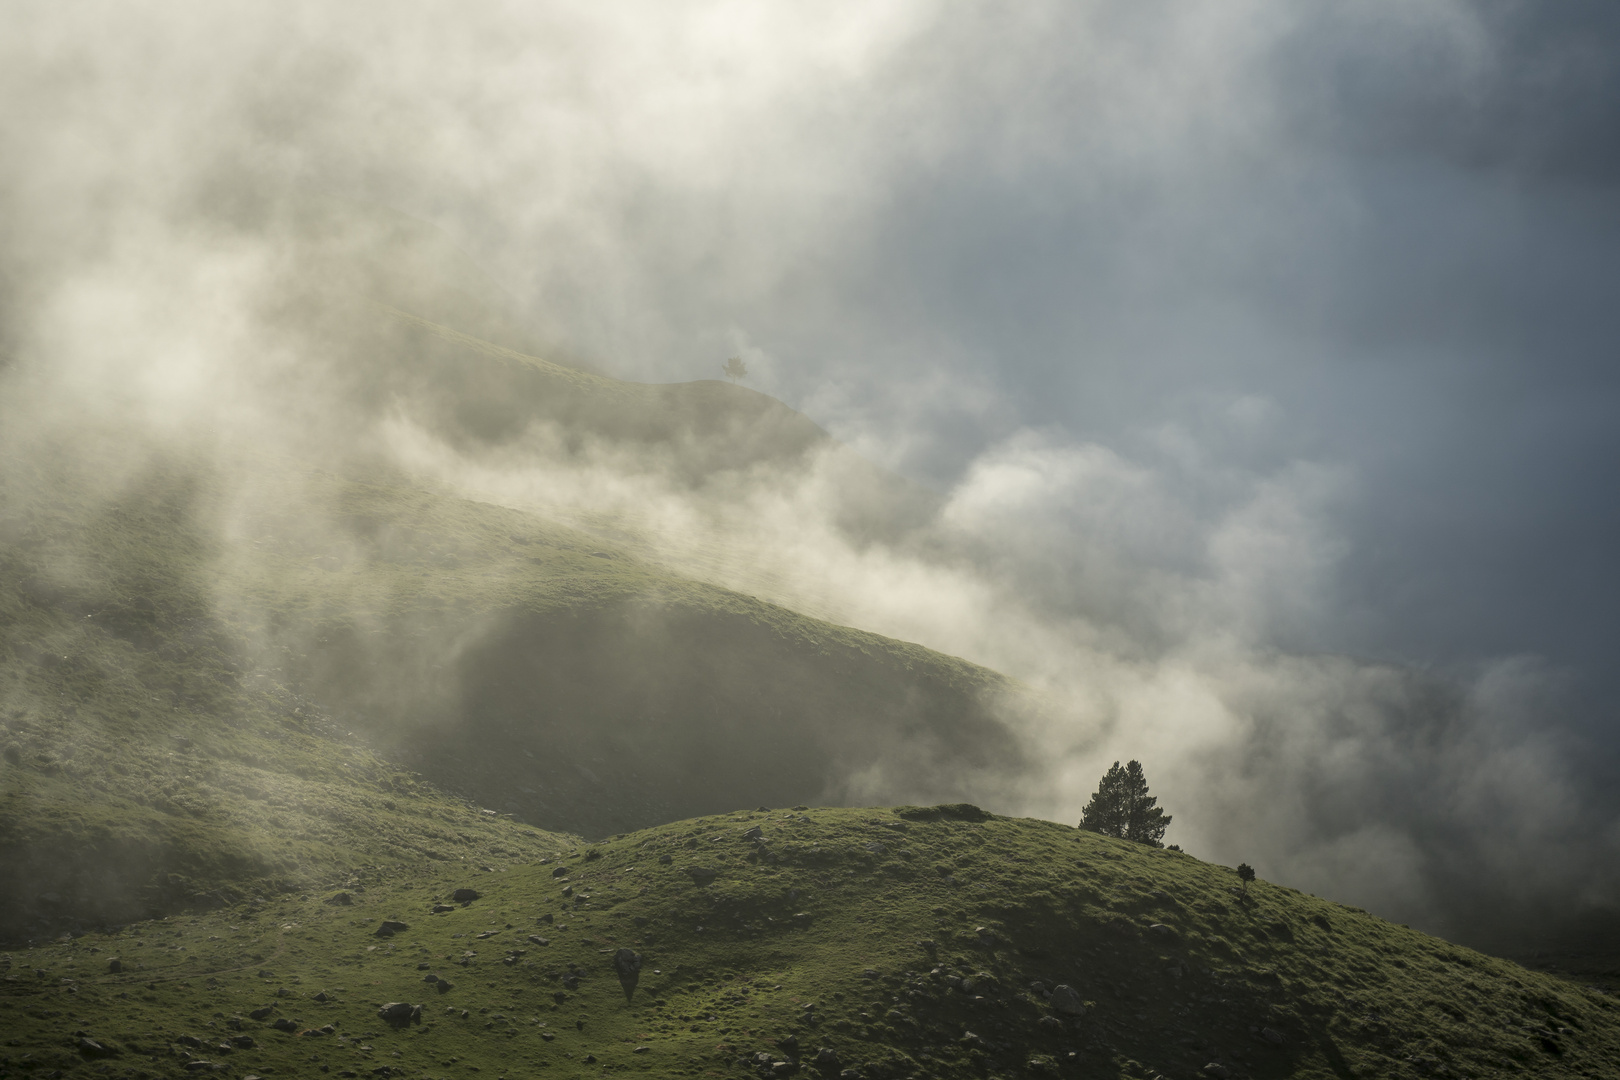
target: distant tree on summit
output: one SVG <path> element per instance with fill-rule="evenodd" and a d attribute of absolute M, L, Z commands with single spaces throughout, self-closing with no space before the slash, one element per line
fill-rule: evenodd
<path fill-rule="evenodd" d="M 748 372 L 745 362 L 739 357 L 734 356 L 729 358 L 723 367 L 724 374 L 735 383 L 737 381 L 747 376 Z"/>
<path fill-rule="evenodd" d="M 1252 867 L 1245 863 L 1242 863 L 1236 868 L 1236 872 L 1242 883 L 1242 895 L 1246 896 L 1247 889 L 1250 883 L 1255 880 L 1256 874 Z"/>
<path fill-rule="evenodd" d="M 1098 789 L 1083 810 L 1079 828 L 1158 847 L 1172 818 L 1157 806 L 1157 798 L 1148 795 L 1148 787 L 1140 762 L 1133 760 L 1122 768 L 1117 760 L 1102 779 Z"/>

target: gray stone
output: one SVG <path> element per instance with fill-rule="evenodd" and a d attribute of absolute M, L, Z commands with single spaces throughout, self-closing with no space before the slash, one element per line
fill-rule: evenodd
<path fill-rule="evenodd" d="M 1054 1012 L 1066 1015 L 1080 1016 L 1085 1014 L 1085 1007 L 1079 993 L 1073 988 L 1065 984 L 1061 984 L 1053 988 L 1049 1002 Z"/>
<path fill-rule="evenodd" d="M 452 901 L 456 903 L 469 903 L 480 898 L 481 894 L 477 890 L 470 888 L 457 888 L 451 895 Z"/>
<path fill-rule="evenodd" d="M 421 1023 L 421 1006 L 409 1003 L 399 1002 L 391 1002 L 380 1007 L 378 1011 L 378 1017 L 385 1022 L 398 1026 L 410 1023 Z"/>
<path fill-rule="evenodd" d="M 744 839 L 757 841 L 763 839 L 763 833 L 761 827 L 754 826 L 744 832 L 742 835 Z"/>
<path fill-rule="evenodd" d="M 88 1057 L 106 1057 L 113 1056 L 116 1052 L 93 1038 L 87 1036 L 78 1038 L 77 1047 L 80 1053 Z"/>
<path fill-rule="evenodd" d="M 692 866 L 685 868 L 685 871 L 697 885 L 708 885 L 715 880 L 717 873 L 714 869 L 706 867 Z"/>
<path fill-rule="evenodd" d="M 1230 1069 L 1220 1063 L 1214 1062 L 1209 1062 L 1202 1067 L 1201 1072 L 1206 1076 L 1212 1078 L 1212 1080 L 1227 1080 L 1232 1075 Z"/>
<path fill-rule="evenodd" d="M 1283 1045 L 1286 1041 L 1285 1035 L 1269 1027 L 1262 1027 L 1259 1033 L 1259 1037 L 1275 1045 Z"/>

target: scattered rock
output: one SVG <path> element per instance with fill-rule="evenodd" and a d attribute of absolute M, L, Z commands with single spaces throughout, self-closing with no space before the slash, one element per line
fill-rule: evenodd
<path fill-rule="evenodd" d="M 457 909 L 453 905 L 445 904 L 434 904 L 430 910 L 431 913 L 436 914 L 451 912 Z"/>
<path fill-rule="evenodd" d="M 887 853 L 887 845 L 880 841 L 870 841 L 865 845 L 865 849 L 871 853 L 881 855 Z"/>
<path fill-rule="evenodd" d="M 1215 1080 L 1228 1080 L 1232 1074 L 1230 1069 L 1218 1062 L 1208 1062 L 1201 1069 L 1202 1074 Z"/>
<path fill-rule="evenodd" d="M 717 873 L 714 869 L 706 867 L 692 866 L 685 868 L 685 872 L 690 876 L 695 883 L 701 886 L 706 886 L 715 880 Z"/>
<path fill-rule="evenodd" d="M 353 895 L 346 891 L 339 891 L 326 899 L 324 903 L 340 906 L 351 906 L 353 903 Z"/>
<path fill-rule="evenodd" d="M 1066 1015 L 1080 1016 L 1085 1014 L 1085 1007 L 1079 993 L 1072 987 L 1065 984 L 1060 984 L 1052 989 L 1049 1003 L 1054 1011 Z"/>
<path fill-rule="evenodd" d="M 239 1049 L 256 1049 L 258 1044 L 252 1037 L 247 1035 L 240 1035 L 232 1038 L 231 1041 L 234 1046 Z"/>
<path fill-rule="evenodd" d="M 88 1036 L 78 1038 L 77 1049 L 83 1056 L 94 1058 L 99 1058 L 115 1056 L 117 1051 Z"/>
<path fill-rule="evenodd" d="M 569 872 L 569 868 L 565 866 L 557 866 L 552 872 L 552 878 L 562 878 L 568 876 Z"/>
<path fill-rule="evenodd" d="M 745 831 L 742 835 L 743 839 L 748 840 L 758 841 L 763 839 L 762 827 L 754 826 Z"/>
<path fill-rule="evenodd" d="M 409 1003 L 393 1002 L 381 1006 L 378 1011 L 378 1018 L 394 1026 L 403 1026 L 410 1023 L 421 1024 L 421 1006 Z"/>
<path fill-rule="evenodd" d="M 120 958 L 113 957 L 108 960 L 107 969 L 109 973 L 114 974 L 123 972 L 123 966 Z"/>
<path fill-rule="evenodd" d="M 837 1068 L 841 1065 L 841 1060 L 838 1054 L 831 1047 L 820 1047 L 817 1052 L 813 1062 L 819 1067 L 828 1069 Z"/>
<path fill-rule="evenodd" d="M 536 935 L 529 935 L 526 940 L 538 946 L 544 947 L 549 945 L 549 939 Z"/>
<path fill-rule="evenodd" d="M 203 1044 L 201 1039 L 191 1035 L 179 1035 L 174 1041 L 181 1045 L 187 1046 L 193 1048 L 201 1048 Z"/>
<path fill-rule="evenodd" d="M 392 920 L 384 920 L 373 933 L 375 937 L 390 937 L 397 933 L 406 931 L 410 929 L 409 925 L 403 922 Z"/>
<path fill-rule="evenodd" d="M 273 1013 L 273 1006 L 265 1006 L 251 1011 L 247 1014 L 254 1020 L 265 1020 Z"/>
<path fill-rule="evenodd" d="M 324 1003 L 333 1000 L 332 996 L 324 990 L 314 995 L 313 1000 L 320 1003 Z"/>
<path fill-rule="evenodd" d="M 662 865 L 669 865 L 672 861 L 672 856 L 667 853 L 659 855 L 658 863 Z"/>
<path fill-rule="evenodd" d="M 477 890 L 470 888 L 457 888 L 451 895 L 451 900 L 456 903 L 469 903 L 480 898 L 481 894 Z"/>
<path fill-rule="evenodd" d="M 199 1059 L 190 1061 L 185 1063 L 184 1068 L 190 1072 L 216 1071 L 220 1070 L 224 1067 L 209 1061 Z"/>
<path fill-rule="evenodd" d="M 1286 1041 L 1285 1035 L 1269 1027 L 1262 1027 L 1258 1033 L 1260 1038 L 1274 1045 L 1283 1045 Z"/>
<path fill-rule="evenodd" d="M 295 1022 L 287 1018 L 279 1018 L 273 1022 L 271 1026 L 277 1030 L 290 1033 L 298 1032 L 299 1028 Z"/>
<path fill-rule="evenodd" d="M 1156 923 L 1149 926 L 1149 931 L 1157 936 L 1161 938 L 1172 940 L 1176 939 L 1180 936 L 1175 929 L 1167 924 Z"/>

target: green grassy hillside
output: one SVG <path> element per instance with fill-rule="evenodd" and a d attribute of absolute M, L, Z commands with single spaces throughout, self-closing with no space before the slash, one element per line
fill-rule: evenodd
<path fill-rule="evenodd" d="M 192 458 L 156 459 L 111 495 L 64 450 L 7 470 L 0 491 L 0 864 L 0 936 L 13 938 L 86 921 L 119 920 L 270 890 L 344 881 L 364 868 L 440 859 L 533 859 L 554 849 L 554 829 L 593 837 L 767 798 L 847 801 L 846 779 L 858 768 L 887 767 L 891 791 L 950 798 L 980 776 L 1022 766 L 1012 736 L 992 715 L 994 700 L 1017 690 L 995 674 L 918 647 L 805 618 L 757 599 L 676 577 L 593 538 L 538 518 L 377 473 L 339 476 L 292 457 L 252 461 L 253 500 L 240 502 L 243 467 L 223 472 Z"/>
<path fill-rule="evenodd" d="M 1620 1027 L 1612 999 L 1295 891 L 1256 881 L 1244 899 L 1229 868 L 1044 822 L 993 818 L 965 805 L 936 808 L 763 810 L 688 820 L 571 848 L 545 863 L 493 867 L 443 866 L 323 895 L 294 895 L 12 950 L 0 988 L 1 1068 L 14 1075 L 297 1075 L 441 1077 L 598 1076 L 1087 1077 L 1615 1076 L 1620 1070 Z M 421 1009 L 389 1023 L 378 1010 L 394 1002 Z M 620 949 L 639 954 L 639 973 L 621 978 Z"/>

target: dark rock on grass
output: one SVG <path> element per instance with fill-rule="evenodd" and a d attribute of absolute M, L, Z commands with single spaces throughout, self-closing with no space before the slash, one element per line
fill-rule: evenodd
<path fill-rule="evenodd" d="M 470 903 L 480 898 L 481 894 L 477 890 L 470 888 L 457 888 L 451 895 L 452 901 L 456 903 Z"/>
<path fill-rule="evenodd" d="M 80 1054 L 90 1058 L 103 1058 L 116 1056 L 119 1051 L 87 1036 L 78 1038 L 77 1047 Z"/>
<path fill-rule="evenodd" d="M 1211 1062 L 1204 1065 L 1200 1070 L 1202 1074 L 1215 1080 L 1228 1080 L 1232 1075 L 1231 1070 L 1220 1063 Z"/>
<path fill-rule="evenodd" d="M 818 1068 L 835 1069 L 841 1065 L 841 1060 L 837 1052 L 827 1046 L 818 1049 L 813 1062 Z"/>
<path fill-rule="evenodd" d="M 287 1018 L 278 1018 L 271 1026 L 277 1030 L 290 1033 L 296 1033 L 299 1029 L 298 1024 Z"/>
<path fill-rule="evenodd" d="M 549 939 L 536 935 L 529 935 L 526 940 L 538 946 L 544 947 L 549 945 Z"/>
<path fill-rule="evenodd" d="M 748 840 L 758 841 L 763 839 L 763 833 L 761 827 L 755 826 L 745 831 L 742 835 L 743 839 Z"/>
<path fill-rule="evenodd" d="M 430 908 L 430 913 L 435 914 L 447 913 L 457 909 L 452 905 L 446 904 L 435 904 Z"/>
<path fill-rule="evenodd" d="M 569 872 L 569 868 L 565 866 L 557 866 L 552 872 L 552 878 L 562 878 L 568 876 Z"/>
<path fill-rule="evenodd" d="M 353 895 L 346 891 L 340 891 L 327 898 L 324 903 L 340 906 L 351 906 L 353 903 Z"/>
<path fill-rule="evenodd" d="M 621 948 L 616 953 L 613 961 L 615 970 L 627 1001 L 631 999 L 638 983 L 642 964 L 642 956 L 629 948 Z"/>
<path fill-rule="evenodd" d="M 257 1048 L 257 1043 L 251 1036 L 245 1035 L 232 1037 L 231 1042 L 237 1049 L 252 1049 Z"/>
<path fill-rule="evenodd" d="M 1279 1032 L 1269 1027 L 1261 1027 L 1257 1033 L 1258 1037 L 1263 1040 L 1274 1045 L 1283 1045 L 1286 1041 L 1286 1037 Z"/>
<path fill-rule="evenodd" d="M 373 933 L 375 937 L 390 937 L 397 933 L 403 932 L 410 929 L 408 924 L 394 920 L 384 920 Z"/>
<path fill-rule="evenodd" d="M 717 878 L 717 872 L 712 868 L 696 866 L 685 867 L 685 871 L 695 883 L 701 886 L 710 884 Z"/>
<path fill-rule="evenodd" d="M 1084 1015 L 1086 1010 L 1078 992 L 1073 988 L 1065 984 L 1061 984 L 1053 988 L 1049 1001 L 1054 1012 L 1075 1016 Z"/>
<path fill-rule="evenodd" d="M 965 803 L 956 803 L 928 807 L 908 806 L 895 809 L 897 816 L 908 820 L 921 821 L 954 820 L 977 822 L 988 820 L 993 816 L 976 805 Z"/>
<path fill-rule="evenodd" d="M 189 1035 L 181 1035 L 176 1037 L 174 1041 L 179 1044 L 192 1048 L 201 1048 L 203 1044 L 201 1039 L 195 1036 Z"/>
<path fill-rule="evenodd" d="M 199 1059 L 191 1061 L 185 1063 L 184 1067 L 187 1071 L 192 1072 L 221 1071 L 224 1066 L 208 1061 Z"/>
<path fill-rule="evenodd" d="M 324 990 L 314 995 L 313 1000 L 320 1003 L 324 1003 L 335 999 L 327 992 Z"/>
<path fill-rule="evenodd" d="M 411 1023 L 421 1024 L 421 1005 L 399 1002 L 392 1002 L 379 1007 L 378 1018 L 393 1026 L 401 1027 Z"/>
<path fill-rule="evenodd" d="M 248 1014 L 250 1018 L 261 1021 L 267 1019 L 274 1011 L 272 1006 L 266 1006 L 250 1011 Z"/>
<path fill-rule="evenodd" d="M 108 959 L 107 969 L 109 973 L 115 974 L 123 972 L 123 966 L 120 958 L 115 958 Z"/>
<path fill-rule="evenodd" d="M 667 853 L 659 855 L 658 863 L 662 865 L 669 865 L 672 861 L 672 856 Z"/>
<path fill-rule="evenodd" d="M 1149 926 L 1149 931 L 1158 937 L 1169 940 L 1176 940 L 1179 936 L 1178 932 L 1172 927 L 1166 924 L 1156 923 Z"/>

